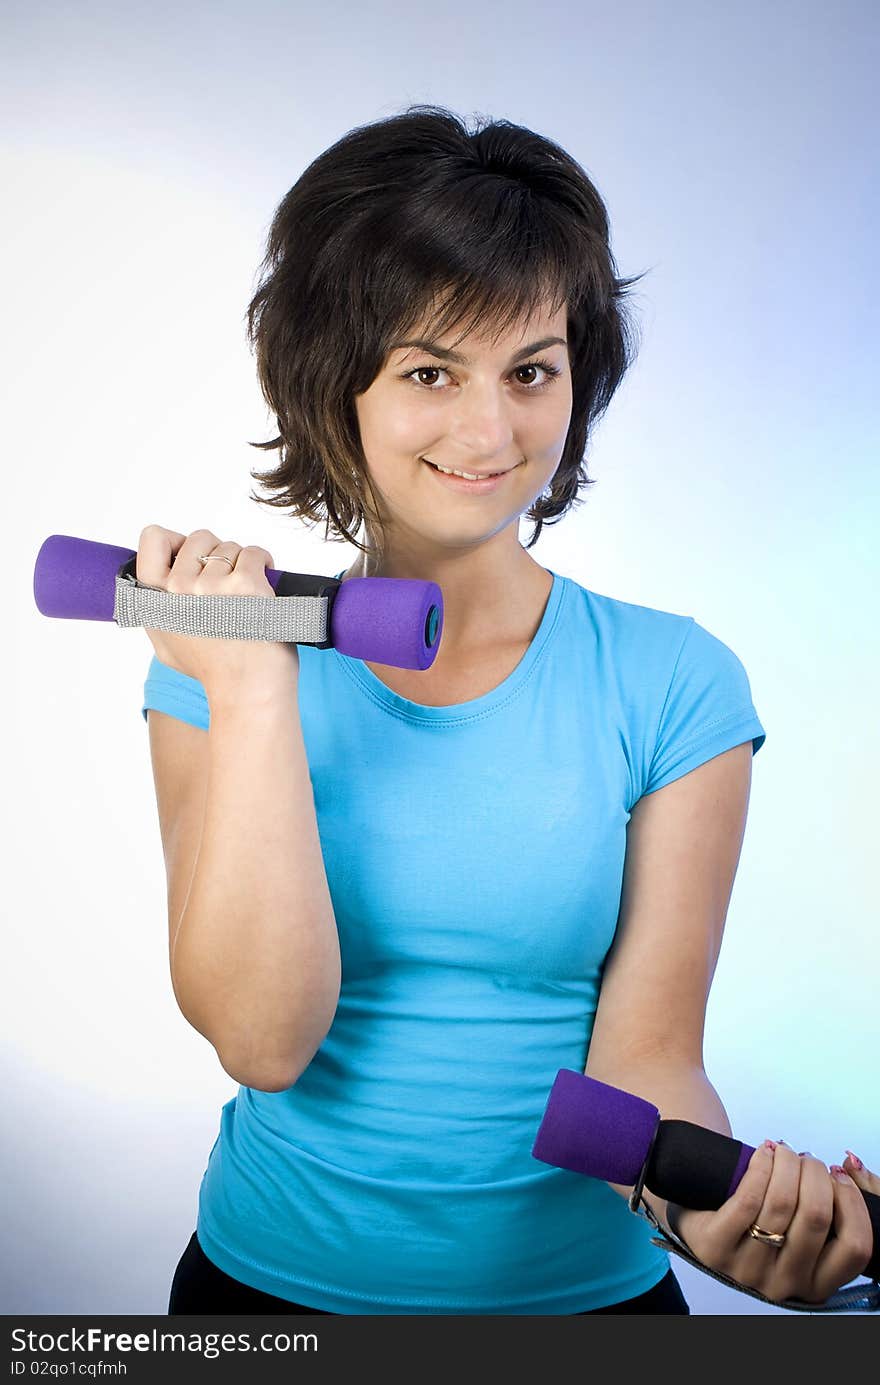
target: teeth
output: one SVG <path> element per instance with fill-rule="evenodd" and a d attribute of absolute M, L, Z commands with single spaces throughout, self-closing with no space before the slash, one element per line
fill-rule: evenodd
<path fill-rule="evenodd" d="M 443 467 L 439 464 L 435 463 L 430 463 L 445 474 L 450 474 L 459 476 L 465 479 L 477 480 L 482 479 L 488 479 L 476 475 L 465 472 Z"/>

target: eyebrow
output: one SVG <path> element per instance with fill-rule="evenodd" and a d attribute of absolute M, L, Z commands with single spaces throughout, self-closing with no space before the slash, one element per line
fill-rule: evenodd
<path fill-rule="evenodd" d="M 389 351 L 413 347 L 418 348 L 440 359 L 444 359 L 460 364 L 468 364 L 467 358 L 458 352 L 440 347 L 439 344 L 422 339 L 409 339 L 390 344 Z M 514 364 L 537 351 L 555 344 L 567 345 L 566 339 L 554 336 L 544 338 L 520 350 L 511 359 L 510 364 Z"/>

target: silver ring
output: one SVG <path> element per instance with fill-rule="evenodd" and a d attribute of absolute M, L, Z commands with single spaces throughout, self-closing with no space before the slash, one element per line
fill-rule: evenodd
<path fill-rule="evenodd" d="M 197 559 L 203 566 L 207 561 L 216 560 L 226 561 L 230 566 L 230 568 L 234 570 L 234 562 L 224 555 L 218 555 L 197 555 Z"/>

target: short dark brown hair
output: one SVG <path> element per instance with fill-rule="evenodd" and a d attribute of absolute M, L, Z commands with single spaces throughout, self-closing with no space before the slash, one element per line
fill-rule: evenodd
<path fill-rule="evenodd" d="M 325 523 L 325 531 L 367 552 L 356 536 L 364 519 L 382 547 L 382 524 L 361 445 L 354 398 L 367 390 L 384 366 L 391 342 L 427 325 L 437 337 L 459 325 L 462 335 L 492 322 L 493 340 L 548 302 L 567 307 L 572 414 L 564 449 L 551 486 L 525 513 L 536 522 L 528 549 L 537 541 L 544 523 L 556 523 L 593 481 L 585 474 L 585 448 L 592 429 L 606 409 L 638 349 L 625 292 L 643 276 L 619 279 L 609 243 L 609 220 L 603 201 L 581 165 L 554 141 L 510 121 L 476 119 L 473 129 L 447 108 L 422 104 L 350 131 L 312 162 L 279 203 L 270 225 L 259 285 L 247 309 L 247 331 L 264 397 L 277 419 L 278 437 L 250 446 L 281 451 L 278 469 L 250 474 L 274 495 L 256 503 L 291 509 L 292 517 Z"/>

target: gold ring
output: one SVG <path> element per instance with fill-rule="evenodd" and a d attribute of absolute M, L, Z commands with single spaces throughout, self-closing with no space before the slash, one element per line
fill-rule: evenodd
<path fill-rule="evenodd" d="M 761 1242 L 772 1246 L 778 1248 L 784 1244 L 786 1237 L 786 1233 L 775 1233 L 766 1231 L 759 1227 L 756 1222 L 749 1227 L 749 1234 L 755 1239 Z"/>

